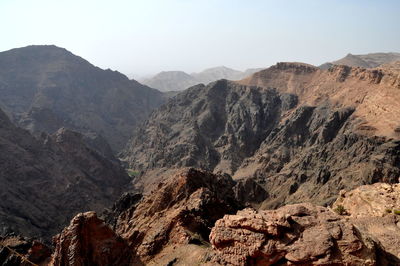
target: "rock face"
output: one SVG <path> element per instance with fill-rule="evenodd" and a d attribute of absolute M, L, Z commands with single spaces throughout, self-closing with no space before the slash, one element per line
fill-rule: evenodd
<path fill-rule="evenodd" d="M 66 127 L 84 133 L 96 133 L 103 136 L 110 144 L 113 150 L 117 151 L 125 145 L 131 133 L 137 124 L 146 118 L 149 113 L 164 101 L 162 93 L 158 91 L 145 86 L 115 71 L 101 69 L 92 65 L 84 59 L 74 55 L 66 50 L 55 46 L 29 46 L 0 53 L 0 91 L 1 97 L 0 106 L 7 114 L 11 116 L 13 121 L 32 132 L 46 132 L 52 134 L 61 127 Z"/>
<path fill-rule="evenodd" d="M 379 260 L 376 256 L 377 250 L 374 242 L 358 232 L 356 228 L 336 214 L 323 207 L 316 206 L 309 204 L 298 204 L 283 207 L 276 210 L 258 212 L 250 209 L 241 210 L 235 215 L 227 215 L 222 219 L 218 220 L 210 235 L 210 241 L 215 251 L 213 260 L 216 264 L 227 265 L 337 265 L 380 265 Z"/>
<path fill-rule="evenodd" d="M 253 157 L 245 160 L 240 169 L 236 172 L 236 176 L 251 176 L 268 191 L 269 196 L 262 208 L 267 208 L 308 201 L 323 205 L 328 205 L 332 203 L 341 189 L 349 189 L 362 185 L 381 181 L 388 182 L 397 182 L 400 171 L 398 161 L 400 157 L 400 142 L 377 137 L 369 137 L 354 133 L 355 122 L 351 117 L 355 109 L 345 108 L 334 109 L 326 106 L 314 107 L 304 106 L 299 108 L 274 130 L 263 142 Z"/>
<path fill-rule="evenodd" d="M 51 265 L 72 265 L 76 266 L 93 265 L 129 265 L 131 255 L 128 251 L 128 246 L 126 242 L 112 231 L 102 220 L 98 219 L 94 212 L 86 212 L 75 216 L 68 227 L 64 229 L 61 233 L 55 237 L 54 241 L 56 246 L 52 258 Z"/>
<path fill-rule="evenodd" d="M 167 247 L 173 246 L 177 247 L 195 243 L 207 242 L 210 229 L 218 219 L 227 213 L 233 213 L 241 207 L 235 199 L 234 193 L 232 188 L 235 184 L 229 176 L 217 175 L 193 169 L 187 169 L 178 172 L 175 176 L 169 177 L 152 192 L 143 198 L 139 203 L 129 207 L 118 216 L 115 228 L 117 233 L 127 240 L 133 253 L 143 262 L 148 262 Z"/>
<path fill-rule="evenodd" d="M 32 237 L 42 237 L 47 241 L 54 235 L 61 230 L 76 213 L 86 210 L 94 210 L 99 211 L 113 203 L 127 186 L 131 180 L 115 158 L 106 157 L 87 146 L 81 134 L 64 129 L 61 129 L 51 136 L 43 135 L 40 140 L 36 139 L 27 131 L 13 125 L 4 113 L 0 111 L 0 184 L 0 235 L 13 232 Z"/>

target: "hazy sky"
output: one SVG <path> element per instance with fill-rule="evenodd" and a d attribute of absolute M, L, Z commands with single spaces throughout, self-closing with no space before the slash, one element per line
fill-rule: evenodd
<path fill-rule="evenodd" d="M 65 48 L 98 66 L 118 70 L 126 74 L 133 74 L 137 77 L 165 70 L 183 70 L 189 72 L 198 71 L 208 67 L 224 65 L 241 70 L 248 68 L 269 66 L 279 61 L 299 61 L 318 64 L 340 58 L 350 52 L 355 54 L 374 52 L 400 51 L 400 1 L 396 0 L 331 0 L 167 0 L 132 0 L 128 1 L 76 0 L 0 0 L 0 51 L 32 44 L 54 44 Z"/>

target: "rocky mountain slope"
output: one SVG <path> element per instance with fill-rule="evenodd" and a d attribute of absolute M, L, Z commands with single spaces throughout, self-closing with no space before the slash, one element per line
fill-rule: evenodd
<path fill-rule="evenodd" d="M 345 65 L 355 67 L 370 68 L 374 68 L 379 66 L 383 64 L 395 62 L 400 60 L 400 53 L 373 53 L 361 55 L 354 55 L 350 53 L 343 58 L 329 63 L 326 63 L 320 66 L 321 68 L 326 69 L 333 65 Z"/>
<path fill-rule="evenodd" d="M 61 127 L 66 127 L 84 133 L 96 133 L 102 135 L 110 144 L 113 150 L 117 151 L 124 146 L 132 131 L 139 122 L 145 119 L 150 112 L 164 101 L 162 93 L 141 84 L 115 71 L 101 69 L 64 49 L 54 46 L 29 46 L 23 48 L 19 48 L 0 53 L 0 107 L 11 117 L 13 121 L 32 132 L 42 132 L 53 133 Z"/>
<path fill-rule="evenodd" d="M 43 134 L 40 139 L 36 139 L 27 131 L 13 125 L 5 114 L 0 111 L 0 184 L 0 235 L 6 235 L 13 232 L 32 237 L 41 237 L 48 241 L 57 232 L 68 223 L 72 216 L 81 211 L 93 210 L 100 211 L 114 202 L 128 186 L 130 179 L 118 161 L 110 154 L 103 154 L 89 147 L 81 134 L 62 128 L 51 135 Z"/>
<path fill-rule="evenodd" d="M 153 88 L 159 89 L 161 91 L 181 91 L 198 84 L 207 84 L 214 81 L 221 79 L 235 80 L 239 80 L 261 70 L 262 68 L 248 69 L 243 72 L 222 66 L 207 69 L 201 72 L 188 74 L 182 71 L 167 71 L 161 72 L 153 77 L 148 79 L 142 80 L 141 82 Z"/>
<path fill-rule="evenodd" d="M 400 173 L 399 161 L 400 157 L 399 127 L 400 123 L 400 76 L 395 63 L 371 70 L 356 67 L 336 66 L 326 70 L 300 63 L 280 63 L 239 82 L 221 80 L 207 86 L 201 85 L 195 86 L 176 96 L 158 110 L 138 129 L 122 156 L 132 168 L 143 172 L 142 179 L 151 179 L 157 176 L 157 170 L 174 167 L 191 166 L 232 174 L 237 179 L 252 179 L 269 193 L 262 208 L 278 207 L 282 205 L 306 201 L 324 205 L 332 203 L 340 189 L 350 189 L 360 185 L 382 181 L 395 183 Z"/>
<path fill-rule="evenodd" d="M 55 250 L 51 256 L 46 248 L 39 244 L 26 241 L 25 248 L 21 248 L 24 240 L 13 238 L 0 239 L 0 262 L 22 260 L 9 250 L 20 250 L 20 255 L 43 265 L 239 265 L 398 265 L 399 261 L 398 246 L 395 242 L 399 216 L 393 212 L 380 212 L 383 206 L 399 202 L 398 186 L 379 184 L 372 186 L 364 186 L 352 191 L 342 192 L 333 209 L 306 203 L 285 206 L 275 210 L 256 210 L 249 208 L 245 209 L 235 196 L 234 189 L 237 184 L 229 175 L 218 175 L 194 169 L 179 169 L 174 174 L 163 176 L 163 182 L 141 199 L 133 195 L 125 195 L 115 204 L 113 210 L 107 214 L 113 216 L 112 222 L 109 226 L 93 212 L 78 214 L 62 232 L 55 237 Z M 385 220 L 388 227 L 378 227 L 377 219 Z M 365 205 L 373 214 L 368 214 L 362 209 Z M 346 207 L 337 208 L 338 204 Z M 366 199 L 373 205 L 368 205 Z M 341 211 L 345 208 L 348 212 Z"/>

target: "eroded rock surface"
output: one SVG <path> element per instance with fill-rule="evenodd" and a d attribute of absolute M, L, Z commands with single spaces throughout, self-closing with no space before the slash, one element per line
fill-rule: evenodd
<path fill-rule="evenodd" d="M 298 204 L 283 207 L 276 210 L 264 211 L 258 211 L 247 209 L 240 211 L 235 215 L 227 215 L 222 219 L 218 220 L 210 235 L 210 241 L 215 251 L 213 262 L 224 265 L 293 265 L 378 265 L 375 243 L 367 237 L 361 234 L 352 224 L 326 208 L 307 204 Z"/>
<path fill-rule="evenodd" d="M 129 265 L 131 254 L 129 251 L 127 243 L 121 238 L 109 227 L 101 220 L 97 216 L 93 211 L 79 214 L 73 218 L 69 226 L 54 238 L 55 246 L 55 251 L 52 257 L 51 265 L 72 265 L 76 266 L 93 265 Z"/>
<path fill-rule="evenodd" d="M 356 225 L 359 230 L 368 234 L 378 243 L 382 250 L 387 251 L 387 263 L 394 265 L 400 265 L 400 259 L 400 184 L 396 184 L 376 183 L 377 184 L 361 186 L 351 191 L 342 191 L 339 197 L 333 205 L 333 210 L 342 210 L 343 214 L 350 217 L 350 221 Z"/>

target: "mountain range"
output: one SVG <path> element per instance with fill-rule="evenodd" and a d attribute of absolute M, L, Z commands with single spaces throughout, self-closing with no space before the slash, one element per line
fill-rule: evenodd
<path fill-rule="evenodd" d="M 383 64 L 395 62 L 400 60 L 400 53 L 389 52 L 391 53 L 373 53 L 358 55 L 354 55 L 350 53 L 345 56 L 345 57 L 338 60 L 321 65 L 320 68 L 327 69 L 333 65 L 344 65 L 358 67 L 368 68 L 372 68 L 377 67 Z"/>
<path fill-rule="evenodd" d="M 181 92 L 164 93 L 126 77 L 115 71 L 101 69 L 64 49 L 54 46 L 29 46 L 0 53 L 0 110 L 0 168 L 0 264 L 5 265 L 371 265 L 400 265 L 399 235 L 400 213 L 399 179 L 400 173 L 400 64 L 395 53 L 348 56 L 331 64 L 320 67 L 298 62 L 281 62 L 262 70 L 245 73 L 224 68 L 216 68 L 190 75 L 183 72 L 165 73 L 159 84 L 176 88 L 177 80 L 186 80 Z"/>
<path fill-rule="evenodd" d="M 235 70 L 224 66 L 209 68 L 205 70 L 198 73 L 194 73 L 188 74 L 182 71 L 165 71 L 161 72 L 150 78 L 141 80 L 142 83 L 147 85 L 153 88 L 159 89 L 161 91 L 181 91 L 190 87 L 201 83 L 206 84 L 221 79 L 235 80 L 239 80 L 256 72 L 262 68 L 248 69 L 242 72 L 242 71 Z"/>

